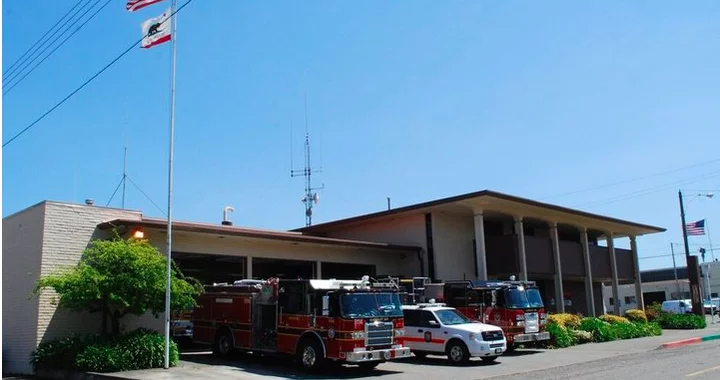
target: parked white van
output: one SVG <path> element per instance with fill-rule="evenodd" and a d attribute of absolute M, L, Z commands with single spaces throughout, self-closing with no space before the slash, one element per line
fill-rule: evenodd
<path fill-rule="evenodd" d="M 681 314 L 692 313 L 692 305 L 690 300 L 668 300 L 663 302 L 661 306 L 661 310 L 668 313 Z"/>

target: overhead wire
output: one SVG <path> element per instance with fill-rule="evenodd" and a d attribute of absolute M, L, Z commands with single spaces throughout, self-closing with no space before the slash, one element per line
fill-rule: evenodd
<path fill-rule="evenodd" d="M 571 207 L 584 207 L 612 203 L 650 194 L 668 189 L 677 186 L 696 182 L 720 176 L 720 170 L 718 170 L 695 177 L 666 184 L 654 187 L 642 189 L 640 190 L 601 200 L 590 202 L 573 206 Z"/>
<path fill-rule="evenodd" d="M 127 48 L 115 58 L 69 94 L 43 114 L 4 143 L 1 145 L 4 148 L 26 132 L 35 125 L 42 120 L 76 94 L 96 78 L 113 65 L 128 53 L 146 37 L 144 35 Z M 170 19 L 188 5 L 195 0 L 188 0 L 182 5 L 164 21 L 161 24 Z"/>
<path fill-rule="evenodd" d="M 7 74 L 11 70 L 13 70 L 18 63 L 22 59 L 39 43 L 73 10 L 84 0 L 80 0 L 66 13 L 49 29 L 32 45 L 15 61 L 3 72 L 3 76 Z"/>
<path fill-rule="evenodd" d="M 693 164 L 686 166 L 664 171 L 650 174 L 643 176 L 611 183 L 607 184 L 590 187 L 559 194 L 547 197 L 539 198 L 539 200 L 544 200 L 566 196 L 572 195 L 585 192 L 597 190 L 605 188 L 634 182 L 650 178 L 673 173 L 713 163 L 720 162 L 720 158 Z"/>
<path fill-rule="evenodd" d="M 79 26 L 58 45 L 40 61 L 36 64 L 11 86 L 7 90 L 3 91 L 3 95 L 6 95 L 8 93 L 19 84 L 30 74 L 38 67 L 44 62 L 56 51 L 61 47 L 72 37 L 84 26 L 90 21 L 101 11 L 108 5 L 109 5 L 112 0 L 108 0 L 99 8 L 87 19 Z M 93 6 L 98 3 L 101 0 L 97 0 Z"/>
<path fill-rule="evenodd" d="M 3 78 L 2 82 L 4 83 L 8 80 L 14 78 L 20 71 L 21 73 L 28 64 L 25 63 L 30 57 L 34 56 L 37 51 L 44 46 L 49 40 L 51 38 L 56 35 L 58 31 L 62 30 L 70 21 L 74 19 L 76 15 L 92 2 L 92 0 L 87 0 L 87 2 L 71 16 L 56 30 L 49 36 L 47 40 L 35 48 L 30 55 L 27 56 L 12 72 L 8 72 Z M 71 26 L 77 23 L 76 19 Z M 17 69 L 22 67 L 22 69 L 18 72 Z M 32 63 L 36 57 L 29 63 Z M 65 32 L 60 35 L 62 36 Z"/>
<path fill-rule="evenodd" d="M 146 198 L 147 199 L 162 213 L 167 217 L 167 213 L 150 198 L 129 176 L 125 176 Z"/>

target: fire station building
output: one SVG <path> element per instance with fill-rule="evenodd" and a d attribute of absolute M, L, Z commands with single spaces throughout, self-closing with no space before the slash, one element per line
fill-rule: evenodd
<path fill-rule="evenodd" d="M 173 257 L 184 273 L 206 283 L 231 281 L 243 278 L 358 278 L 366 274 L 373 276 L 426 276 L 438 280 L 471 278 L 486 279 L 507 279 L 510 275 L 538 282 L 548 310 L 596 315 L 603 311 L 602 282 L 609 282 L 617 299 L 618 285 L 624 282 L 635 282 L 639 300 L 641 296 L 636 238 L 646 234 L 662 232 L 663 228 L 597 215 L 486 190 L 316 225 L 291 231 L 273 231 L 234 226 L 228 223 L 173 222 Z M 84 249 L 93 238 L 109 238 L 115 231 L 122 237 L 143 237 L 164 252 L 166 248 L 166 220 L 146 217 L 139 211 L 45 201 L 3 218 L 3 367 L 6 372 L 30 373 L 29 354 L 40 342 L 77 332 L 99 332 L 101 327 L 100 317 L 56 309 L 53 292 L 44 292 L 39 298 L 27 299 L 39 277 L 77 264 Z M 140 326 L 162 329 L 162 318 L 126 317 L 122 323 L 128 329 Z M 629 239 L 630 250 L 614 247 L 614 239 Z"/>

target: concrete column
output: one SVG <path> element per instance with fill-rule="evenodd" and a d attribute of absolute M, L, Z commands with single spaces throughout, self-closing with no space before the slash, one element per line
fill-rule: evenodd
<path fill-rule="evenodd" d="M 322 279 L 322 263 L 319 259 L 316 263 L 315 278 L 318 279 Z"/>
<path fill-rule="evenodd" d="M 252 279 L 253 277 L 253 261 L 251 256 L 247 256 L 249 257 L 246 257 L 246 279 Z"/>
<path fill-rule="evenodd" d="M 585 267 L 585 286 L 587 298 L 587 304 L 588 316 L 592 317 L 596 317 L 595 305 L 594 300 L 594 294 L 592 278 L 592 264 L 590 259 L 589 246 L 589 242 L 586 228 L 582 226 L 581 231 L 581 244 L 583 252 L 584 261 Z"/>
<path fill-rule="evenodd" d="M 613 236 L 612 232 L 607 234 L 607 241 L 608 249 L 610 256 L 610 261 L 612 277 L 612 291 L 614 302 L 614 311 L 615 315 L 620 315 L 620 305 L 618 285 L 617 265 L 616 260 L 616 256 L 614 244 Z"/>
<path fill-rule="evenodd" d="M 642 289 L 642 285 L 640 273 L 638 252 L 637 248 L 636 237 L 634 236 L 629 236 L 634 265 L 635 289 L 636 296 L 637 308 L 644 311 L 644 303 Z"/>
<path fill-rule="evenodd" d="M 475 242 L 476 268 L 478 275 L 478 279 L 484 281 L 488 280 L 487 267 L 487 263 L 485 241 L 483 217 L 482 209 L 474 212 L 474 230 Z"/>
<path fill-rule="evenodd" d="M 518 247 L 520 266 L 520 280 L 524 281 L 528 281 L 527 271 L 526 256 L 524 236 L 523 221 L 523 216 L 514 216 L 515 225 L 515 229 L 518 240 Z"/>
<path fill-rule="evenodd" d="M 564 294 L 562 280 L 562 272 L 559 242 L 557 227 L 557 223 L 553 222 L 550 225 L 550 231 L 555 269 L 555 274 L 554 278 L 555 286 L 556 311 L 560 313 L 565 313 L 564 304 Z"/>

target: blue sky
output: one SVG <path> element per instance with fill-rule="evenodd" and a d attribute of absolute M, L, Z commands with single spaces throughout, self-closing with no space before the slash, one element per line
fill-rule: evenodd
<path fill-rule="evenodd" d="M 711 200 L 689 196 L 688 220 L 707 219 L 715 247 L 720 245 L 720 157 L 718 153 L 720 106 L 720 4 L 713 1 L 678 2 L 664 1 L 543 2 L 527 1 L 370 1 L 359 3 L 328 1 L 281 2 L 218 0 L 196 0 L 179 14 L 174 209 L 176 219 L 220 222 L 224 205 L 234 205 L 234 224 L 283 230 L 303 226 L 303 180 L 290 177 L 290 132 L 293 125 L 295 166 L 302 162 L 303 93 L 307 93 L 314 166 L 323 167 L 315 182 L 326 185 L 315 211 L 315 223 L 385 209 L 388 195 L 395 207 L 486 188 L 667 228 L 669 232 L 638 239 L 642 258 L 670 254 L 670 242 L 682 242 L 677 200 L 678 187 L 692 194 L 715 189 L 719 196 Z M 129 177 L 161 207 L 166 207 L 170 43 L 148 50 L 137 48 L 37 126 L 3 150 L 3 217 L 44 199 L 81 202 L 89 196 L 104 206 L 121 178 L 123 146 L 129 146 Z M 140 37 L 140 23 L 163 12 L 169 1 L 130 14 L 119 0 L 111 4 L 22 83 L 3 98 L 3 143 Z M 75 2 L 28 0 L 3 3 L 3 71 Z M 126 205 L 154 216 L 163 216 L 136 188 L 129 184 Z M 669 257 L 641 260 L 643 269 L 672 265 Z M 708 242 L 707 237 L 692 237 L 693 249 Z M 573 194 L 567 192 L 624 182 Z M 120 206 L 118 194 L 111 205 Z"/>

